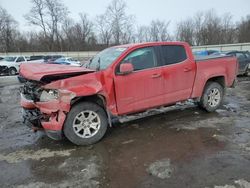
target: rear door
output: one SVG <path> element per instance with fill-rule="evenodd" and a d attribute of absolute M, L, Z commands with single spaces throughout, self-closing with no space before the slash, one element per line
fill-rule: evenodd
<path fill-rule="evenodd" d="M 158 67 L 158 61 L 155 47 L 146 47 L 144 48 L 136 49 L 130 53 L 122 60 L 120 64 L 128 62 L 132 63 L 134 70 L 132 73 L 125 75 L 119 75 L 119 72 L 117 72 L 114 80 L 115 84 L 115 92 L 117 104 L 118 113 L 121 114 L 129 113 L 139 111 L 163 104 L 163 97 L 164 91 L 162 75 L 162 71 L 161 67 Z M 119 66 L 118 64 L 117 70 L 119 70 Z"/>
<path fill-rule="evenodd" d="M 185 100 L 189 98 L 191 94 L 194 81 L 195 77 L 196 65 L 193 61 L 189 59 L 184 46 L 180 45 L 165 45 L 161 47 L 162 61 L 163 76 L 164 88 L 164 103 L 167 104 L 174 103 L 178 101 Z"/>

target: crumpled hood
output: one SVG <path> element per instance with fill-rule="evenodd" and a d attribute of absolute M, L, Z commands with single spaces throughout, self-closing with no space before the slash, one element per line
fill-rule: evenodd
<path fill-rule="evenodd" d="M 88 73 L 94 72 L 94 70 L 87 69 L 83 67 L 79 67 L 66 65 L 48 64 L 42 63 L 22 63 L 20 67 L 20 75 L 26 79 L 30 80 L 34 80 L 38 81 L 47 82 L 53 81 L 70 77 Z"/>

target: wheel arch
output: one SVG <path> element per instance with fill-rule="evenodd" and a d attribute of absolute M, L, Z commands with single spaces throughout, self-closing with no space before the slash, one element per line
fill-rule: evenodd
<path fill-rule="evenodd" d="M 75 98 L 71 101 L 71 106 L 73 106 L 80 102 L 87 101 L 95 103 L 104 108 L 106 103 L 106 101 L 103 95 L 97 94 L 93 95 L 83 96 L 79 96 Z"/>
<path fill-rule="evenodd" d="M 221 75 L 219 76 L 210 77 L 208 80 L 207 78 L 207 80 L 204 84 L 202 90 L 201 95 L 203 94 L 205 90 L 208 83 L 211 82 L 215 82 L 221 85 L 224 90 L 226 86 L 225 80 L 225 76 Z M 200 97 L 197 99 L 200 100 Z"/>
<path fill-rule="evenodd" d="M 224 89 L 226 87 L 225 78 L 225 76 L 221 75 L 223 76 L 217 76 L 209 78 L 206 82 L 203 88 L 203 92 L 205 88 L 207 83 L 210 82 L 215 82 L 219 83 Z"/>
<path fill-rule="evenodd" d="M 99 94 L 95 94 L 93 95 L 85 96 L 81 96 L 74 98 L 71 102 L 71 108 L 75 105 L 79 104 L 78 103 L 86 101 L 94 103 L 98 105 L 103 108 L 107 116 L 110 128 L 112 126 L 111 115 L 108 109 L 107 108 L 107 104 L 106 99 L 103 95 Z"/>
<path fill-rule="evenodd" d="M 17 71 L 18 71 L 16 67 L 15 66 L 11 66 L 7 68 L 9 69 L 7 70 L 14 69 Z"/>
<path fill-rule="evenodd" d="M 197 83 L 197 87 L 195 84 L 194 87 L 194 88 L 192 92 L 191 98 L 195 99 L 195 100 L 199 101 L 202 95 L 203 94 L 206 87 L 209 82 L 216 82 L 220 84 L 223 88 L 224 90 L 226 87 L 226 79 L 224 75 L 215 75 L 217 76 L 213 76 L 206 79 L 204 79 Z"/>

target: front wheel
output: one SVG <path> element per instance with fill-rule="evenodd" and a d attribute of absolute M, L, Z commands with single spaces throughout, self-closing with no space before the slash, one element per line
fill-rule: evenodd
<path fill-rule="evenodd" d="M 68 112 L 67 118 L 64 125 L 64 133 L 67 138 L 73 143 L 77 145 L 88 145 L 93 144 L 97 142 L 103 137 L 106 132 L 108 124 L 107 117 L 107 116 L 103 108 L 98 105 L 94 103 L 88 102 L 81 102 L 73 107 L 69 113 Z"/>
<path fill-rule="evenodd" d="M 218 83 L 216 82 L 208 82 L 205 87 L 203 94 L 199 103 L 199 107 L 200 106 L 204 109 L 209 112 L 215 111 L 221 104 L 223 99 L 224 91 L 223 87 Z"/>

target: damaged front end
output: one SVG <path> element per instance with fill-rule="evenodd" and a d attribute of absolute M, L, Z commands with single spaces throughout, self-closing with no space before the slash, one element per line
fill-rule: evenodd
<path fill-rule="evenodd" d="M 46 88 L 46 84 L 44 84 L 38 81 L 28 81 L 20 88 L 21 98 L 21 105 L 23 108 L 23 121 L 27 126 L 32 127 L 32 129 L 36 131 L 39 130 L 44 130 L 48 136 L 54 139 L 58 140 L 62 138 L 62 131 L 64 122 L 66 117 L 66 113 L 68 113 L 70 109 L 70 102 L 75 96 L 73 92 L 63 90 L 49 89 Z"/>

